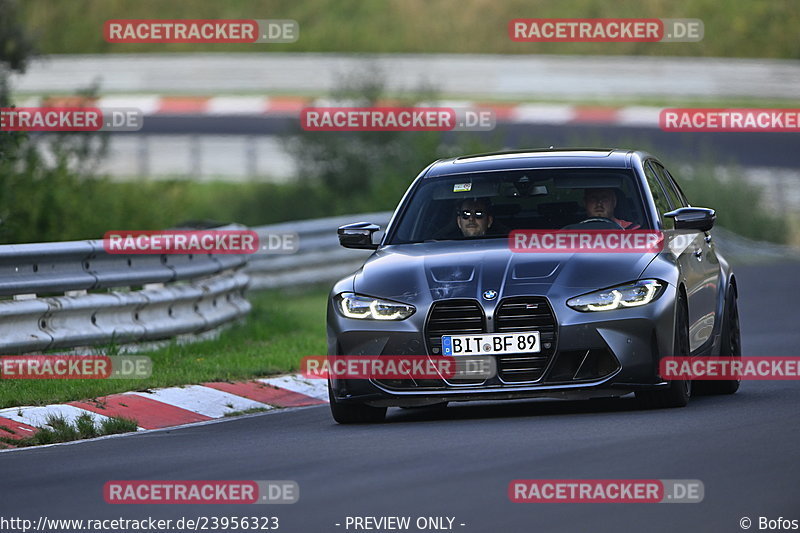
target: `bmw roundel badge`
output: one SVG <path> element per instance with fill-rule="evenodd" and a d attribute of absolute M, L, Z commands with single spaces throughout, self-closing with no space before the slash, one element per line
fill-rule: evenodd
<path fill-rule="evenodd" d="M 492 300 L 496 298 L 498 294 L 498 292 L 494 290 L 487 290 L 483 292 L 483 298 L 486 300 Z"/>

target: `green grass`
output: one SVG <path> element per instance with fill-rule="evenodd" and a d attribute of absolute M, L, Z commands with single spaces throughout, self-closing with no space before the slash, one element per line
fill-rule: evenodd
<path fill-rule="evenodd" d="M 326 301 L 329 288 L 319 286 L 295 290 L 271 291 L 249 294 L 253 309 L 244 324 L 234 326 L 222 332 L 218 339 L 183 345 L 171 344 L 167 347 L 144 355 L 149 355 L 153 362 L 153 372 L 151 378 L 136 380 L 3 380 L 0 390 L 0 408 L 24 405 L 39 405 L 94 398 L 114 393 L 216 381 L 232 381 L 297 371 L 301 357 L 308 355 L 323 355 L 327 352 L 325 336 Z"/>
<path fill-rule="evenodd" d="M 49 0 L 28 0 L 19 2 L 22 19 L 44 53 L 91 53 L 194 52 L 198 51 L 263 53 L 292 51 L 333 52 L 556 54 L 582 54 L 794 58 L 800 57 L 800 44 L 796 30 L 800 25 L 800 13 L 795 0 L 735 2 L 731 0 L 621 0 L 614 2 L 595 0 L 503 0 L 386 0 L 376 1 L 354 0 L 188 0 L 173 3 L 160 0 L 76 0 L 69 2 L 53 2 Z M 295 19 L 300 25 L 299 41 L 289 44 L 109 44 L 102 37 L 103 23 L 108 19 L 188 19 L 210 18 Z M 515 18 L 591 18 L 595 17 L 630 18 L 698 18 L 704 21 L 705 38 L 699 43 L 518 43 L 510 41 L 507 31 L 508 22 Z"/>
<path fill-rule="evenodd" d="M 94 438 L 100 436 L 137 431 L 137 421 L 117 417 L 109 418 L 96 425 L 90 413 L 83 413 L 76 418 L 75 423 L 71 425 L 62 415 L 50 415 L 47 419 L 47 425 L 42 427 L 34 435 L 20 439 L 14 439 L 6 437 L 0 437 L 0 442 L 12 445 L 16 447 L 24 447 Z"/>
<path fill-rule="evenodd" d="M 270 410 L 270 409 L 263 407 L 254 407 L 249 409 L 227 412 L 224 415 L 224 417 L 233 417 L 264 412 Z"/>

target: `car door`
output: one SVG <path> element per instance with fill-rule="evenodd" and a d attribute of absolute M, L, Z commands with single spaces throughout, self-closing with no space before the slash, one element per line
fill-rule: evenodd
<path fill-rule="evenodd" d="M 705 344 L 711 340 L 715 325 L 717 306 L 720 300 L 720 286 L 721 274 L 719 261 L 716 252 L 711 231 L 697 233 L 688 250 L 690 257 L 689 261 L 699 277 L 697 291 L 690 309 L 690 346 L 693 350 L 699 348 L 705 348 Z M 662 185 L 673 208 L 688 207 L 688 202 L 672 176 L 658 161 L 650 161 Z"/>
<path fill-rule="evenodd" d="M 662 229 L 665 235 L 665 244 L 670 246 L 671 250 L 677 254 L 675 260 L 679 267 L 682 281 L 686 288 L 687 296 L 687 305 L 690 328 L 690 351 L 694 351 L 702 344 L 700 336 L 691 334 L 697 332 L 702 326 L 704 311 L 701 292 L 705 277 L 702 265 L 702 253 L 698 255 L 699 245 L 697 241 L 697 235 L 687 235 L 691 240 L 678 248 L 672 246 L 674 240 L 678 236 L 678 232 L 674 229 L 674 220 L 663 215 L 673 209 L 664 187 L 654 168 L 652 161 L 646 161 L 643 166 L 647 183 L 654 201 Z"/>

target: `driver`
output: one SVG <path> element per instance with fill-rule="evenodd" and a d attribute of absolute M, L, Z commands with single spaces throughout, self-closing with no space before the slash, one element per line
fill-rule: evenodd
<path fill-rule="evenodd" d="M 617 197 L 614 189 L 610 188 L 588 188 L 584 190 L 584 202 L 587 216 L 591 218 L 606 218 L 613 221 L 626 230 L 640 229 L 639 225 L 632 222 L 616 218 L 614 214 L 617 203 Z"/>
<path fill-rule="evenodd" d="M 464 237 L 480 237 L 486 235 L 488 229 L 492 226 L 494 219 L 491 213 L 490 200 L 473 198 L 464 200 L 460 205 L 456 214 L 458 226 Z"/>

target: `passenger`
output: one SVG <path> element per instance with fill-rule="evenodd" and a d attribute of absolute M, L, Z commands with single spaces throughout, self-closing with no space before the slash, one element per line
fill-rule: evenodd
<path fill-rule="evenodd" d="M 458 226 L 464 237 L 480 237 L 486 235 L 488 229 L 492 226 L 494 219 L 491 214 L 491 204 L 489 200 L 483 199 L 466 199 L 461 204 L 456 214 Z"/>
<path fill-rule="evenodd" d="M 626 230 L 632 230 L 639 229 L 640 225 L 614 217 L 617 204 L 617 196 L 614 189 L 610 188 L 586 188 L 584 192 L 584 202 L 587 216 L 591 218 L 606 218 L 612 220 Z"/>

